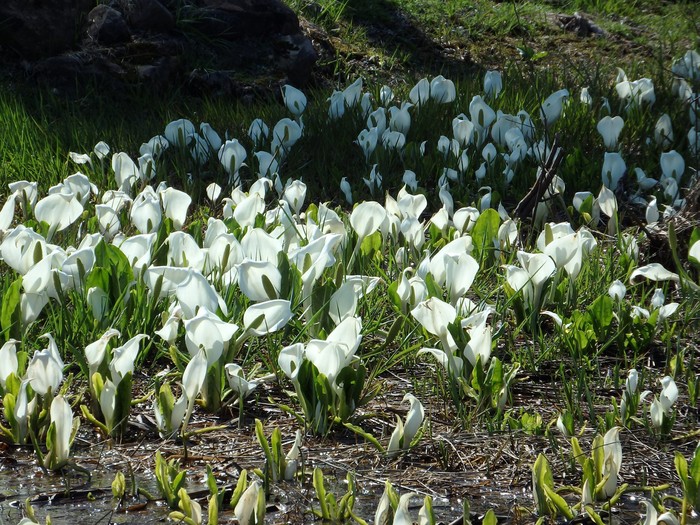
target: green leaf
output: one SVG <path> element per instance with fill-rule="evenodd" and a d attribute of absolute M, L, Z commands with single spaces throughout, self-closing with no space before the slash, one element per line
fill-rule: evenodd
<path fill-rule="evenodd" d="M 700 241 L 700 227 L 695 226 L 697 227 L 694 227 L 690 235 L 688 244 L 689 248 L 692 247 L 692 246 L 695 242 Z"/>
<path fill-rule="evenodd" d="M 262 281 L 263 288 L 265 292 L 268 297 L 268 299 L 273 300 L 278 298 L 278 293 L 271 282 L 268 276 L 263 274 L 261 277 Z"/>
<path fill-rule="evenodd" d="M 594 203 L 595 199 L 593 195 L 589 195 L 582 203 L 578 211 L 583 215 L 588 213 L 589 218 L 585 222 L 590 222 Z"/>
<path fill-rule="evenodd" d="M 213 525 L 218 525 L 218 512 L 220 505 L 217 495 L 212 495 L 208 501 L 208 524 Z"/>
<path fill-rule="evenodd" d="M 433 506 L 433 501 L 431 496 L 427 495 L 424 499 L 424 503 L 423 507 L 425 508 L 425 512 L 427 519 L 427 525 L 436 525 Z M 486 518 L 484 516 L 484 524 Z"/>
<path fill-rule="evenodd" d="M 541 430 L 542 426 L 542 418 L 540 414 L 536 413 L 532 414 L 526 412 L 521 415 L 521 424 L 523 429 L 526 433 L 533 434 L 537 433 Z"/>
<path fill-rule="evenodd" d="M 425 284 L 428 291 L 428 297 L 436 297 L 442 299 L 443 291 L 441 287 L 437 284 L 432 275 L 432 274 L 428 273 L 425 277 Z"/>
<path fill-rule="evenodd" d="M 107 436 L 109 435 L 109 430 L 105 424 L 100 421 L 91 413 L 86 405 L 81 405 L 80 407 L 83 415 L 87 420 L 97 427 Z"/>
<path fill-rule="evenodd" d="M 115 427 L 112 431 L 112 435 L 118 436 L 122 436 L 127 427 L 128 417 L 131 409 L 132 391 L 132 373 L 128 372 L 122 379 L 117 386 L 116 393 L 116 401 L 114 417 Z"/>
<path fill-rule="evenodd" d="M 689 240 L 688 245 L 689 250 L 696 242 L 700 242 L 700 228 L 694 227 Z M 689 255 L 688 259 L 690 263 L 694 265 L 698 269 L 700 269 L 700 260 L 697 259 Z"/>
<path fill-rule="evenodd" d="M 604 340 L 611 325 L 613 320 L 613 304 L 612 299 L 607 293 L 598 297 L 589 307 L 587 311 L 590 316 L 597 340 L 601 342 Z"/>
<path fill-rule="evenodd" d="M 696 447 L 690 466 L 690 477 L 694 480 L 696 484 L 700 486 L 700 444 Z"/>
<path fill-rule="evenodd" d="M 688 491 L 687 490 L 688 474 L 688 466 L 687 461 L 683 455 L 679 452 L 675 452 L 674 465 L 677 473 L 680 479 L 684 492 Z"/>
<path fill-rule="evenodd" d="M 112 494 L 115 499 L 121 500 L 124 496 L 126 488 L 126 482 L 124 474 L 120 471 L 118 471 L 111 485 Z"/>
<path fill-rule="evenodd" d="M 497 211 L 492 208 L 488 208 L 481 213 L 474 226 L 471 233 L 475 251 L 475 257 L 482 268 L 488 267 L 492 265 L 494 260 L 495 246 L 494 241 L 498 239 L 498 232 L 501 220 Z"/>
<path fill-rule="evenodd" d="M 182 470 L 181 472 L 178 468 L 178 471 L 172 482 L 172 492 L 177 493 L 184 486 L 185 480 L 186 471 Z"/>
<path fill-rule="evenodd" d="M 216 480 L 214 476 L 210 465 L 207 464 L 207 486 L 211 495 L 219 497 L 219 492 Z"/>
<path fill-rule="evenodd" d="M 6 340 L 13 338 L 20 340 L 21 319 L 20 314 L 21 294 L 22 278 L 18 277 L 9 287 L 5 293 L 2 300 L 2 306 L 0 310 L 0 324 L 5 335 Z"/>
<path fill-rule="evenodd" d="M 398 281 L 394 281 L 390 283 L 387 289 L 387 294 L 390 300 L 396 309 L 400 312 L 402 312 L 403 305 L 401 300 L 397 293 L 397 290 L 399 282 Z"/>
<path fill-rule="evenodd" d="M 547 497 L 551 502 L 559 513 L 564 516 L 568 519 L 573 519 L 573 512 L 564 499 L 555 491 L 553 487 L 548 486 L 544 485 L 544 490 Z"/>
<path fill-rule="evenodd" d="M 284 251 L 279 251 L 277 258 L 277 267 L 282 278 L 281 281 L 279 293 L 279 297 L 283 298 L 292 299 L 291 292 L 294 286 L 294 272 L 293 272 L 287 256 Z"/>
<path fill-rule="evenodd" d="M 384 453 L 385 449 L 383 446 L 373 435 L 366 431 L 362 427 L 353 424 L 349 422 L 344 422 L 343 425 L 357 435 L 361 437 L 373 445 L 380 453 Z"/>
<path fill-rule="evenodd" d="M 325 520 L 330 520 L 331 518 L 328 507 L 326 498 L 327 496 L 324 484 L 324 476 L 322 471 L 319 467 L 315 467 L 313 473 L 313 484 L 318 501 L 319 499 L 321 517 Z"/>
<path fill-rule="evenodd" d="M 482 520 L 482 525 L 497 525 L 498 521 L 496 516 L 493 510 L 489 509 L 485 514 Z"/>
<path fill-rule="evenodd" d="M 22 444 L 23 436 L 19 436 L 19 428 L 14 414 L 15 412 L 16 400 L 15 395 L 11 393 L 7 393 L 3 398 L 3 411 L 6 421 L 11 426 L 9 430 L 0 425 L 3 434 L 12 442 L 16 444 Z"/>
<path fill-rule="evenodd" d="M 285 457 L 283 453 L 281 432 L 279 428 L 275 427 L 272 433 L 270 442 L 271 444 L 272 460 L 270 465 L 270 469 L 273 473 L 273 479 L 276 481 L 284 477 Z"/>
<path fill-rule="evenodd" d="M 575 423 L 573 414 L 568 409 L 564 409 L 560 415 L 562 423 L 568 435 L 573 435 L 575 431 Z"/>
<path fill-rule="evenodd" d="M 367 257 L 372 255 L 379 250 L 381 250 L 382 244 L 382 235 L 380 231 L 377 231 L 372 234 L 368 236 L 363 239 L 360 248 L 360 252 L 362 256 Z"/>
<path fill-rule="evenodd" d="M 595 510 L 591 505 L 586 505 L 585 510 L 586 513 L 591 520 L 597 525 L 604 525 L 605 522 L 603 521 L 601 517 Z"/>
<path fill-rule="evenodd" d="M 533 496 L 537 505 L 537 512 L 538 516 L 546 516 L 550 515 L 550 510 L 546 491 L 545 487 L 553 488 L 553 478 L 548 461 L 544 455 L 540 452 L 533 466 Z"/>
<path fill-rule="evenodd" d="M 235 488 L 232 494 L 229 506 L 233 509 L 237 505 L 242 495 L 245 491 L 247 487 L 247 470 L 243 469 L 240 474 Z"/>
<path fill-rule="evenodd" d="M 258 490 L 257 499 L 257 508 L 255 516 L 255 525 L 263 525 L 266 511 L 266 501 L 265 492 L 262 486 L 259 486 Z"/>
<path fill-rule="evenodd" d="M 395 340 L 403 326 L 405 318 L 402 316 L 398 316 L 392 324 L 388 332 L 383 345 L 383 348 L 387 348 Z"/>
<path fill-rule="evenodd" d="M 673 222 L 671 221 L 668 225 L 668 240 L 671 250 L 672 258 L 676 267 L 679 276 L 681 288 L 687 286 L 696 292 L 700 290 L 700 287 L 693 282 L 685 270 L 679 258 L 677 246 L 677 238 Z"/>
<path fill-rule="evenodd" d="M 516 48 L 522 58 L 527 61 L 531 60 L 535 53 L 533 49 L 527 45 L 523 45 Z"/>
<path fill-rule="evenodd" d="M 262 423 L 259 419 L 255 419 L 255 434 L 258 441 L 263 451 L 265 458 L 270 462 L 272 458 L 270 447 L 266 437 L 265 437 Z"/>
<path fill-rule="evenodd" d="M 44 467 L 50 470 L 56 470 L 62 467 L 64 465 L 58 465 L 55 460 L 55 455 L 54 448 L 55 450 L 56 430 L 56 425 L 53 421 L 49 427 L 46 436 L 46 443 L 47 453 L 44 458 Z"/>
<path fill-rule="evenodd" d="M 468 499 L 466 496 L 463 501 L 462 515 L 463 525 L 472 525 L 471 516 L 470 504 Z"/>

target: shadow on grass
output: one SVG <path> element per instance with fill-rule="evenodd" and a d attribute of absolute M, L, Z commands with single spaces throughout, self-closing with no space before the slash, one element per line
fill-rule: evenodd
<path fill-rule="evenodd" d="M 409 69 L 416 76 L 434 76 L 440 74 L 457 77 L 473 73 L 480 68 L 471 58 L 465 50 L 453 45 L 438 41 L 424 30 L 426 22 L 421 23 L 416 16 L 392 0 L 348 0 L 340 11 L 339 17 L 364 30 L 369 43 L 378 48 L 383 49 L 387 56 L 392 57 Z M 446 25 L 452 23 L 445 20 Z"/>

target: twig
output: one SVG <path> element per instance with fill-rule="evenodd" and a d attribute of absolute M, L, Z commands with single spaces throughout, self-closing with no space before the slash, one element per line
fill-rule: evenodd
<path fill-rule="evenodd" d="M 559 135 L 556 135 L 549 154 L 546 159 L 544 165 L 538 168 L 537 178 L 532 187 L 521 201 L 517 205 L 514 212 L 514 216 L 522 222 L 529 218 L 534 220 L 534 215 L 538 204 L 551 184 L 558 168 L 564 158 L 564 150 L 559 144 Z"/>

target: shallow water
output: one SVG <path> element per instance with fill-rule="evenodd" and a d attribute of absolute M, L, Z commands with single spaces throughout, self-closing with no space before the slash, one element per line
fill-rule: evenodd
<path fill-rule="evenodd" d="M 139 498 L 127 497 L 123 508 L 118 508 L 111 492 L 111 484 L 117 470 L 100 465 L 83 465 L 91 471 L 89 481 L 86 475 L 72 470 L 65 475 L 44 473 L 29 450 L 18 448 L 7 454 L 0 462 L 0 525 L 17 524 L 24 515 L 24 501 L 30 497 L 38 521 L 43 524 L 48 514 L 55 525 L 67 524 L 84 525 L 104 524 L 157 523 L 165 521 L 170 511 L 162 502 L 148 502 L 143 496 Z M 272 492 L 268 502 L 266 523 L 306 523 L 314 521 L 309 511 L 312 506 L 317 506 L 312 489 L 304 488 L 297 482 L 281 482 L 272 487 Z M 354 510 L 355 514 L 371 521 L 384 485 L 358 475 L 358 491 Z M 461 515 L 460 502 L 436 497 L 433 503 L 439 522 L 448 523 Z M 348 489 L 343 472 L 335 476 L 329 470 L 326 476 L 326 489 L 340 497 Z M 157 497 L 158 491 L 155 481 L 147 472 L 139 472 L 134 474 L 140 486 Z M 193 476 L 189 477 L 188 492 L 201 491 L 206 492 L 206 486 Z M 424 497 L 418 495 L 411 500 L 411 513 L 416 517 Z M 220 523 L 232 522 L 233 514 L 229 508 L 220 513 Z M 130 480 L 127 476 L 127 493 L 131 492 Z M 192 468 L 192 474 L 200 474 L 199 469 Z M 399 486 L 395 486 L 402 494 L 407 491 Z M 205 507 L 205 499 L 200 499 L 201 504 Z M 310 480 L 304 486 L 311 487 Z"/>
<path fill-rule="evenodd" d="M 170 510 L 160 501 L 147 501 L 145 497 L 127 497 L 120 508 L 112 497 L 111 484 L 117 471 L 126 475 L 127 494 L 132 493 L 134 482 L 154 496 L 159 496 L 152 470 L 153 450 L 134 444 L 121 450 L 101 450 L 97 455 L 95 446 L 76 453 L 76 462 L 91 473 L 90 479 L 83 473 L 70 468 L 66 475 L 43 473 L 30 447 L 9 447 L 0 457 L 0 525 L 15 525 L 24 515 L 24 500 L 30 498 L 39 522 L 43 524 L 47 513 L 55 525 L 68 524 L 82 525 L 139 523 L 145 524 L 166 522 Z M 430 475 L 440 477 L 442 488 L 448 487 L 447 497 L 433 496 L 433 506 L 438 523 L 450 524 L 462 516 L 462 499 L 468 496 L 474 523 L 480 523 L 479 517 L 488 509 L 494 509 L 501 524 L 533 523 L 532 502 L 529 486 L 517 485 L 502 489 L 494 486 L 494 480 L 481 474 L 460 472 L 445 472 L 441 475 L 434 471 Z M 311 485 L 312 465 L 306 465 L 303 475 L 304 482 L 280 482 L 273 486 L 268 501 L 266 523 L 310 523 L 314 520 L 309 509 L 318 507 Z M 373 468 L 360 470 L 356 474 L 357 491 L 354 513 L 371 523 L 384 487 L 383 479 Z M 603 516 L 604 522 L 619 525 L 637 525 L 644 511 L 640 500 L 649 495 L 629 493 L 622 497 L 611 515 Z M 321 459 L 327 452 L 318 454 L 315 463 L 324 469 L 326 490 L 340 498 L 348 490 L 344 469 L 333 467 L 330 459 Z M 208 493 L 204 478 L 206 468 L 193 461 L 188 464 L 187 489 L 190 494 L 201 494 L 199 501 L 205 510 Z M 416 519 L 425 494 L 438 487 L 425 486 L 423 490 L 413 482 L 404 487 L 401 478 L 392 477 L 392 484 L 399 493 L 415 492 L 410 505 L 410 513 Z M 237 480 L 225 469 L 214 467 L 219 486 L 230 486 Z M 228 507 L 220 512 L 220 523 L 233 523 L 233 511 Z M 688 523 L 695 525 L 700 523 L 696 515 Z"/>
<path fill-rule="evenodd" d="M 11 458 L 6 458 L 2 461 L 0 471 L 0 524 L 16 524 L 24 515 L 24 500 L 30 498 L 37 517 L 42 524 L 47 514 L 51 516 L 53 523 L 59 525 L 64 523 L 87 524 L 133 523 L 137 521 L 147 523 L 159 521 L 168 515 L 165 509 L 154 503 L 148 505 L 148 512 L 131 512 L 117 511 L 111 490 L 111 483 L 116 472 L 99 466 L 87 466 L 91 473 L 90 480 L 85 474 L 75 471 L 70 471 L 64 475 L 44 473 L 32 456 L 23 451 L 14 451 Z M 145 489 L 152 491 L 156 490 L 155 483 L 149 480 L 140 480 Z M 139 503 L 133 499 L 127 505 Z"/>

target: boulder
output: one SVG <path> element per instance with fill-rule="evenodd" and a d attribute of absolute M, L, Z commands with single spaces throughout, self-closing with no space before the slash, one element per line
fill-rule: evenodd
<path fill-rule="evenodd" d="M 75 48 L 77 43 L 76 36 L 80 34 L 80 28 L 85 21 L 88 12 L 95 4 L 94 0 L 1 0 L 0 5 L 0 47 L 17 57 L 30 60 L 46 57 L 52 57 Z"/>
<path fill-rule="evenodd" d="M 241 93 L 240 78 L 263 79 L 265 83 L 288 82 L 301 87 L 308 82 L 318 56 L 311 42 L 302 30 L 296 14 L 281 0 L 104 0 L 95 7 L 95 0 L 0 0 L 0 60 L 6 64 L 13 61 L 21 71 L 26 71 L 52 87 L 83 85 L 86 81 L 112 87 L 135 84 L 164 88 L 175 85 L 190 87 L 199 94 Z"/>
<path fill-rule="evenodd" d="M 299 22 L 295 13 L 287 6 L 279 0 L 202 0 L 200 5 L 192 4 L 182 9 L 181 17 L 188 20 L 194 29 L 212 37 L 230 40 L 238 40 L 246 38 L 260 38 L 272 35 L 290 35 L 299 33 Z"/>
<path fill-rule="evenodd" d="M 168 33 L 176 30 L 176 20 L 172 10 L 170 10 L 158 0 L 120 0 L 117 4 L 124 14 L 129 25 L 134 31 L 139 31 L 149 33 Z"/>
<path fill-rule="evenodd" d="M 131 36 L 131 32 L 121 12 L 105 4 L 100 4 L 90 11 L 88 18 L 87 34 L 90 39 L 103 45 L 109 45 L 122 43 L 130 41 Z"/>

